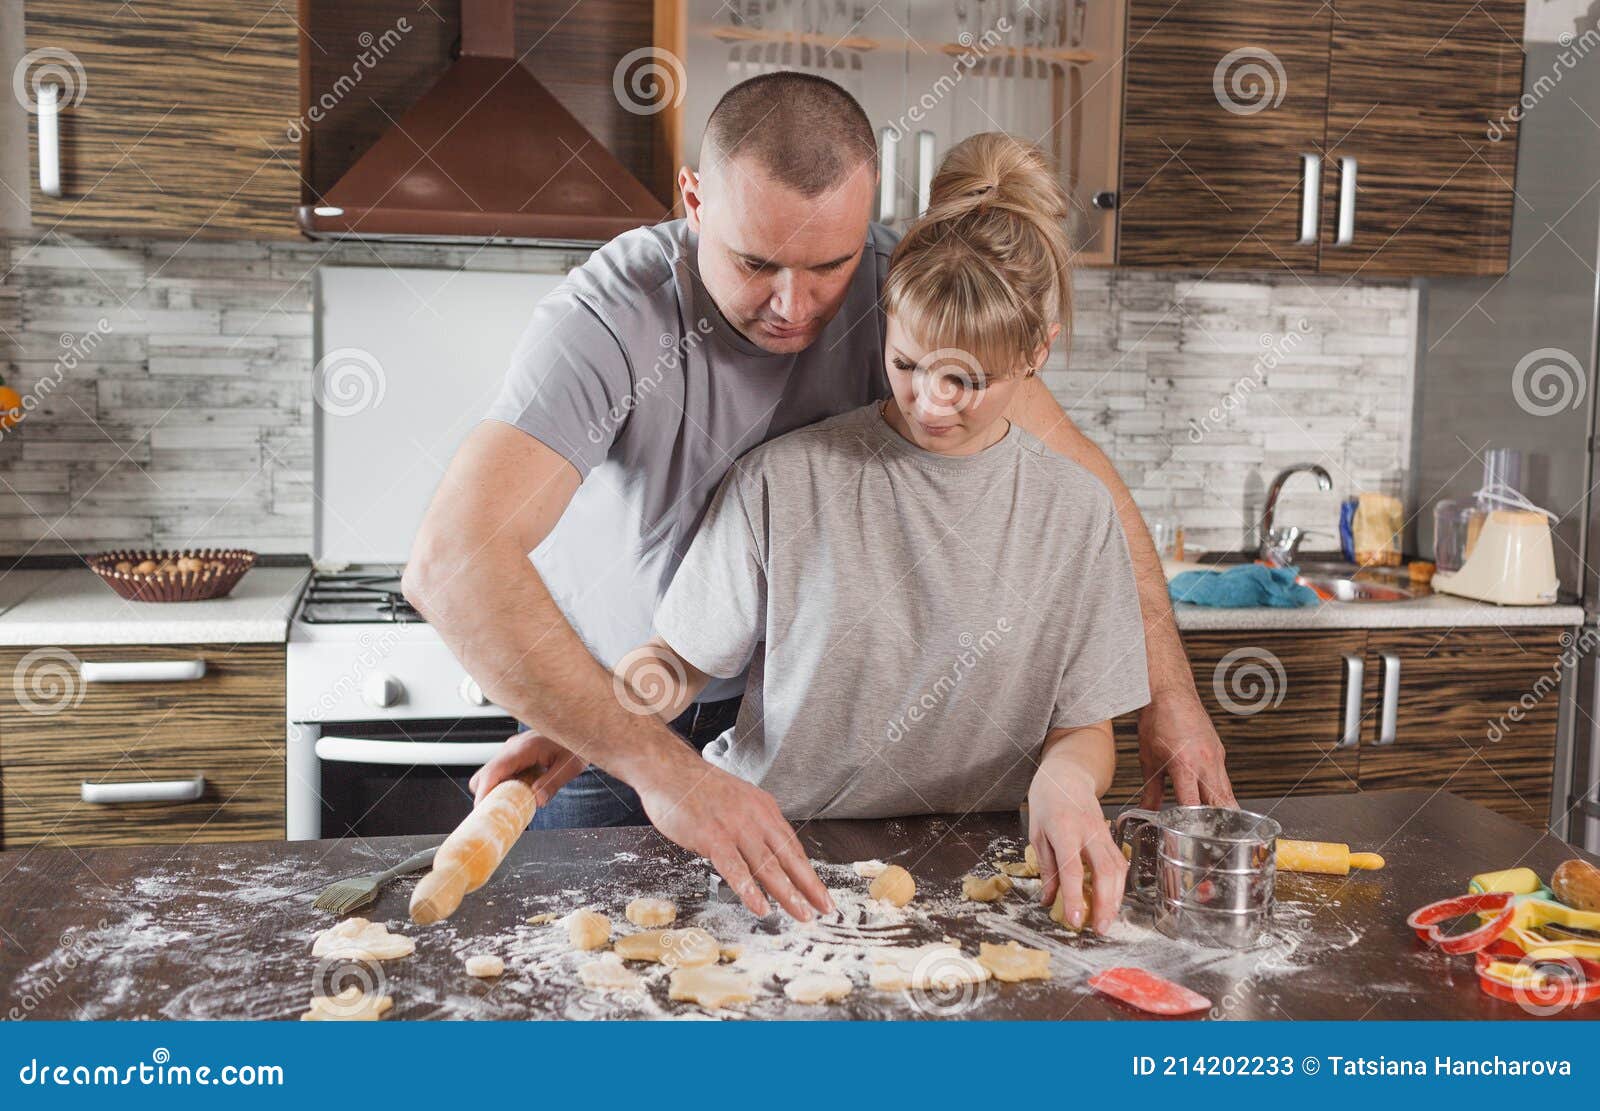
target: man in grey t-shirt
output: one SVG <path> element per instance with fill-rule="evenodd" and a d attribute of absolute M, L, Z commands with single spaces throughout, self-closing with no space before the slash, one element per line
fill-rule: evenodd
<path fill-rule="evenodd" d="M 847 93 L 820 77 L 766 74 L 730 89 L 707 122 L 699 169 L 678 174 L 687 220 L 629 233 L 599 251 L 538 309 L 492 412 L 459 449 L 429 509 L 405 573 L 405 592 L 496 704 L 533 728 L 479 774 L 477 790 L 524 768 L 543 767 L 536 788 L 543 802 L 588 764 L 617 778 L 586 777 L 596 792 L 631 786 L 645 815 L 667 837 L 709 858 L 753 912 L 767 913 L 766 894 L 801 918 L 829 905 L 828 895 L 769 794 L 707 763 L 612 681 L 613 654 L 639 642 L 715 487 L 741 451 L 785 431 L 883 396 L 882 317 L 875 301 L 890 244 L 868 221 L 876 189 L 876 144 L 870 123 Z M 1168 774 L 1181 801 L 1231 803 L 1220 745 L 1197 697 L 1170 609 L 1160 565 L 1135 506 L 1107 459 L 1073 426 L 1041 383 L 1033 379 L 1007 415 L 1054 450 L 1083 465 L 1108 487 L 1128 537 L 1145 619 L 1152 701 L 1141 713 L 1141 757 L 1155 801 Z M 707 695 L 725 699 L 736 682 Z"/>

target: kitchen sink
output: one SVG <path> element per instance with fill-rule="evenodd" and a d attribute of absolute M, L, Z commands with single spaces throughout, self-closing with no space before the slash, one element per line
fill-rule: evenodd
<path fill-rule="evenodd" d="M 1411 591 L 1365 578 L 1356 578 L 1332 575 L 1305 574 L 1302 568 L 1301 581 L 1315 589 L 1321 594 L 1329 595 L 1335 600 L 1343 602 L 1368 603 L 1411 601 L 1415 596 Z"/>

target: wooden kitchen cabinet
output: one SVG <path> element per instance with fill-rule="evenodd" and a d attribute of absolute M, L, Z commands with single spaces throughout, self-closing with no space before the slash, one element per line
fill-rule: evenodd
<path fill-rule="evenodd" d="M 1508 262 L 1518 130 L 1508 115 L 1521 93 L 1523 0 L 1423 0 L 1402 5 L 1380 0 L 1330 0 L 1316 5 L 1287 0 L 1130 0 L 1118 255 L 1119 264 L 1361 274 L 1371 276 L 1503 274 Z"/>
<path fill-rule="evenodd" d="M 0 649 L 0 674 L 16 677 L 0 691 L 0 848 L 165 844 L 281 839 L 284 835 L 285 773 L 285 659 L 283 645 L 163 645 Z M 121 682 L 84 681 L 80 665 L 183 664 L 204 661 L 204 675 L 198 679 Z M 91 802 L 96 787 L 175 792 L 196 777 L 204 777 L 198 798 L 166 801 Z"/>
<path fill-rule="evenodd" d="M 1373 630 L 1367 637 L 1364 729 L 1360 757 L 1360 783 L 1363 790 L 1430 787 L 1452 791 L 1529 825 L 1543 827 L 1549 815 L 1559 700 L 1560 656 L 1571 636 L 1559 628 Z"/>
<path fill-rule="evenodd" d="M 1351 629 L 1308 636 L 1296 633 L 1192 633 L 1183 637 L 1198 693 L 1228 751 L 1228 770 L 1238 797 L 1352 792 L 1358 789 L 1358 730 L 1350 729 L 1349 659 L 1360 660 L 1365 649 L 1365 632 Z M 1136 717 L 1131 715 L 1117 721 L 1118 769 L 1108 801 L 1118 805 L 1138 799 L 1144 781 L 1138 763 Z"/>
<path fill-rule="evenodd" d="M 1553 777 L 1562 657 L 1571 632 L 1558 627 L 1377 630 L 1319 630 L 1289 633 L 1241 631 L 1189 633 L 1183 637 L 1199 694 L 1226 749 L 1228 772 L 1238 798 L 1426 787 L 1454 792 L 1537 829 L 1547 826 Z M 1118 766 L 1108 804 L 1137 803 L 1143 783 L 1138 760 L 1136 716 L 1117 720 Z M 1359 661 L 1361 680 L 1353 689 L 1351 661 Z"/>
<path fill-rule="evenodd" d="M 47 195 L 40 190 L 38 117 L 30 119 L 33 223 L 43 229 L 207 238 L 295 238 L 294 208 L 300 197 L 297 144 L 291 136 L 300 114 L 299 37 L 294 6 L 267 0 L 233 0 L 225 5 L 193 0 L 136 6 L 90 0 L 28 0 L 25 7 L 26 48 L 45 52 L 59 67 L 64 106 L 60 114 L 60 197 Z"/>

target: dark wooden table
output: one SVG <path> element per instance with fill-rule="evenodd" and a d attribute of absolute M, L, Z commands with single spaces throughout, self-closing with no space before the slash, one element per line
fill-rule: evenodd
<path fill-rule="evenodd" d="M 603 997 L 579 987 L 562 927 L 529 925 L 528 915 L 598 905 L 625 931 L 621 908 L 633 895 L 660 892 L 678 899 L 684 921 L 697 919 L 722 937 L 753 922 L 742 910 L 706 894 L 706 866 L 645 828 L 527 834 L 489 885 L 467 899 L 454 919 L 433 927 L 412 927 L 405 915 L 411 880 L 397 882 L 366 915 L 416 939 L 416 954 L 377 969 L 323 969 L 310 955 L 310 939 L 333 920 L 309 905 L 325 882 L 400 859 L 432 839 L 414 838 L 137 849 L 35 850 L 0 854 L 0 985 L 8 1018 L 297 1018 L 329 976 L 378 975 L 396 1002 L 389 1019 L 670 1016 L 695 1013 L 696 1007 L 668 1002 L 660 973 L 640 998 Z M 1088 973 L 1115 964 L 1143 964 L 1211 997 L 1214 1017 L 1249 1019 L 1527 1018 L 1518 1006 L 1493 1000 L 1478 990 L 1470 958 L 1445 956 L 1420 947 L 1402 921 L 1416 905 L 1461 892 L 1473 873 L 1525 864 L 1545 876 L 1575 850 L 1447 793 L 1396 792 L 1259 801 L 1251 808 L 1273 813 L 1290 837 L 1344 841 L 1385 854 L 1387 870 L 1347 878 L 1280 875 L 1278 924 L 1259 950 L 1228 954 L 1169 941 L 1141 926 L 1137 912 L 1108 939 L 1072 935 L 1051 924 L 1041 908 L 1013 898 L 996 914 L 958 901 L 959 877 L 1006 847 L 1019 854 L 1022 831 L 1014 814 L 809 824 L 800 833 L 814 859 L 841 864 L 873 857 L 902 863 L 916 875 L 920 890 L 904 932 L 908 943 L 956 937 L 970 955 L 979 940 L 1043 939 L 1052 953 L 1052 981 L 1018 985 L 986 984 L 950 999 L 916 1000 L 859 986 L 847 1002 L 830 1008 L 791 1005 L 771 979 L 752 1017 L 1086 1019 L 1140 1017 L 1086 988 Z M 464 976 L 463 958 L 478 951 L 505 955 L 509 970 L 496 982 Z M 841 891 L 863 886 L 846 868 L 831 867 L 823 877 Z M 1593 1005 L 1557 1017 L 1596 1017 Z M 769 920 L 756 934 L 786 927 Z"/>

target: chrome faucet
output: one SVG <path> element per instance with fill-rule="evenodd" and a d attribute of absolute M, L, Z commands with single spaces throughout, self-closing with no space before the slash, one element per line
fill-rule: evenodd
<path fill-rule="evenodd" d="M 1259 539 L 1258 558 L 1271 566 L 1290 566 L 1295 562 L 1299 546 L 1305 537 L 1304 531 L 1295 525 L 1276 529 L 1274 522 L 1277 503 L 1283 486 L 1292 475 L 1305 470 L 1317 476 L 1320 491 L 1332 490 L 1332 478 L 1323 467 L 1314 463 L 1297 463 L 1279 471 L 1269 488 L 1259 526 Z"/>

